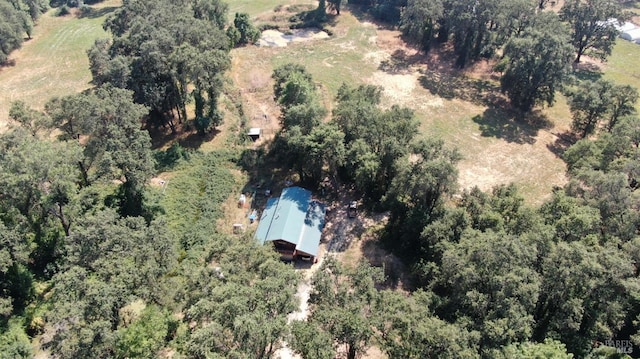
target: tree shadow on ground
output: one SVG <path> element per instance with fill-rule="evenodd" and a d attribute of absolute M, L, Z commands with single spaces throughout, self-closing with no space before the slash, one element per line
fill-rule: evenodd
<path fill-rule="evenodd" d="M 337 23 L 337 15 L 334 13 L 326 13 L 325 19 L 322 21 L 317 19 L 317 8 L 311 8 L 307 10 L 298 11 L 297 12 L 295 8 L 287 7 L 287 11 L 294 13 L 289 18 L 289 28 L 292 29 L 317 28 L 321 29 L 328 25 L 329 26 L 335 26 Z"/>
<path fill-rule="evenodd" d="M 572 75 L 575 80 L 580 81 L 596 81 L 602 78 L 603 73 L 600 68 L 597 64 L 589 63 L 580 63 L 573 65 L 573 71 Z"/>
<path fill-rule="evenodd" d="M 397 74 L 408 73 L 412 71 L 411 67 L 416 64 L 421 63 L 424 58 L 424 54 L 416 53 L 412 55 L 408 54 L 404 49 L 396 49 L 391 55 L 389 59 L 381 61 L 378 70 L 392 74 Z"/>
<path fill-rule="evenodd" d="M 156 150 L 167 147 L 176 142 L 185 149 L 198 150 L 203 143 L 208 142 L 215 138 L 221 131 L 217 129 L 213 129 L 203 135 L 196 132 L 198 131 L 183 123 L 176 125 L 176 130 L 174 133 L 167 127 L 147 125 L 145 128 L 149 133 L 151 138 L 152 149 Z"/>
<path fill-rule="evenodd" d="M 16 60 L 14 59 L 7 59 L 5 62 L 1 63 L 0 64 L 0 71 L 4 68 L 15 67 L 16 63 Z"/>
<path fill-rule="evenodd" d="M 372 238 L 363 238 L 361 246 L 363 257 L 371 266 L 383 268 L 385 277 L 384 282 L 380 283 L 376 286 L 379 290 L 389 289 L 394 290 L 406 290 L 410 291 L 415 289 L 410 271 L 400 258 L 382 248 L 379 242 Z"/>
<path fill-rule="evenodd" d="M 458 99 L 470 102 L 478 105 L 489 106 L 504 102 L 504 97 L 500 92 L 499 85 L 492 81 L 470 78 L 461 73 L 455 72 L 444 72 L 439 70 L 423 69 L 420 72 L 419 83 L 432 94 L 445 99 Z"/>
<path fill-rule="evenodd" d="M 283 188 L 288 184 L 298 184 L 293 181 L 292 171 L 283 169 L 278 159 L 271 156 L 267 150 L 267 143 L 255 148 L 247 148 L 243 150 L 238 159 L 237 164 L 247 176 L 247 182 L 243 185 L 242 193 L 255 193 L 256 199 L 261 200 L 257 205 L 262 208 L 270 196 L 278 196 Z M 266 195 L 268 190 L 271 195 Z"/>
<path fill-rule="evenodd" d="M 564 153 L 568 148 L 574 144 L 579 140 L 578 136 L 574 133 L 570 131 L 566 131 L 561 133 L 555 133 L 554 135 L 558 138 L 552 143 L 547 144 L 547 148 L 559 158 L 563 158 Z"/>
<path fill-rule="evenodd" d="M 93 19 L 101 17 L 106 15 L 112 13 L 120 7 L 114 6 L 109 6 L 107 7 L 96 8 L 90 7 L 83 7 L 78 13 L 77 18 L 86 18 Z"/>
<path fill-rule="evenodd" d="M 531 144 L 535 143 L 537 134 L 540 129 L 548 129 L 552 127 L 552 124 L 544 114 L 537 110 L 531 113 L 525 114 L 515 110 L 507 109 L 500 107 L 490 106 L 480 115 L 476 115 L 471 119 L 479 125 L 482 136 L 499 138 L 509 142 L 521 144 Z"/>
<path fill-rule="evenodd" d="M 389 30 L 396 30 L 398 24 L 386 22 L 382 20 L 376 18 L 370 13 L 367 11 L 371 8 L 366 5 L 345 3 L 344 2 L 341 8 L 343 11 L 347 11 L 357 19 L 360 24 L 364 22 L 374 24 L 378 29 Z"/>

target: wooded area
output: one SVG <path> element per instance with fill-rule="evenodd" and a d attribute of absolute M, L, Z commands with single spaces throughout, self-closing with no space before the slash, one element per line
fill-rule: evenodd
<path fill-rule="evenodd" d="M 616 38 L 609 25 L 597 21 L 626 16 L 616 0 L 569 0 L 558 15 L 546 9 L 547 1 L 358 1 L 350 3 L 398 27 L 425 52 L 448 44 L 453 47 L 453 67 L 463 67 L 483 58 L 499 56 L 500 87 L 514 109 L 525 113 L 554 102 L 557 90 L 568 96 L 574 142 L 560 154 L 567 164 L 569 181 L 539 207 L 529 207 L 515 185 L 501 185 L 486 193 L 477 188 L 457 191 L 459 150 L 438 138 L 423 135 L 411 107 L 382 105 L 383 88 L 367 84 L 342 84 L 329 110 L 309 69 L 292 62 L 273 69 L 273 95 L 280 109 L 279 129 L 267 147 L 248 147 L 239 139 L 222 149 L 206 152 L 185 149 L 176 143 L 166 150 L 153 150 L 150 130 L 193 128 L 197 136 L 208 136 L 225 122 L 219 99 L 229 90 L 225 74 L 231 66 L 230 49 L 255 42 L 259 33 L 246 13 L 237 13 L 230 26 L 227 5 L 219 0 L 130 0 L 117 9 L 104 25 L 113 37 L 99 41 L 88 51 L 94 87 L 81 93 L 50 99 L 41 111 L 20 100 L 12 104 L 9 114 L 11 126 L 0 138 L 0 358 L 29 358 L 42 353 L 59 358 L 271 358 L 284 343 L 305 358 L 359 358 L 373 345 L 392 358 L 617 358 L 640 345 L 640 238 L 639 234 L 640 118 L 636 113 L 637 89 L 605 80 L 578 80 L 570 65 L 585 56 L 607 57 Z M 234 177 L 239 168 L 250 177 L 261 171 L 282 170 L 310 189 L 318 189 L 327 178 L 361 197 L 366 211 L 388 213 L 388 220 L 374 233 L 378 244 L 402 259 L 413 282 L 408 291 L 396 290 L 397 273 L 362 261 L 353 267 L 328 256 L 313 277 L 308 319 L 288 321 L 287 317 L 299 304 L 295 294 L 302 276 L 268 247 L 258 246 L 250 234 L 232 235 L 220 227 L 225 201 L 244 187 Z M 45 7 L 38 3 L 0 0 L 1 17 L 20 38 Z M 321 1 L 318 8 L 299 16 L 320 25 L 345 10 L 341 1 Z M 171 172 L 170 190 L 148 184 L 159 172 Z M 4 56 L 21 44 L 0 34 Z"/>

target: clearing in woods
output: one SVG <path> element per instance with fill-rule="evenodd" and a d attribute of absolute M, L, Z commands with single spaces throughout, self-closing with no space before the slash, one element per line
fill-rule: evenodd
<path fill-rule="evenodd" d="M 570 117 L 564 98 L 560 94 L 556 105 L 524 118 L 509 110 L 499 92 L 498 76 L 490 72 L 490 64 L 481 63 L 465 71 L 452 70 L 450 55 L 446 49 L 425 55 L 406 45 L 401 39 L 399 31 L 383 29 L 355 9 L 350 8 L 343 11 L 330 28 L 333 34 L 329 39 L 297 43 L 278 48 L 249 46 L 232 50 L 233 64 L 231 76 L 242 95 L 250 127 L 263 127 L 267 136 L 277 132 L 279 111 L 273 100 L 271 74 L 274 68 L 288 62 L 301 63 L 310 71 L 319 87 L 325 103 L 330 110 L 338 88 L 344 83 L 355 85 L 364 83 L 384 86 L 383 106 L 396 104 L 413 108 L 421 124 L 419 136 L 436 136 L 459 148 L 464 157 L 459 166 L 461 189 L 477 186 L 486 191 L 499 184 L 516 183 L 530 204 L 539 204 L 548 196 L 553 186 L 565 184 L 565 164 L 550 148 L 569 127 Z M 284 10 L 274 2 L 273 10 L 253 15 L 256 23 L 269 23 L 280 16 Z"/>
<path fill-rule="evenodd" d="M 52 97 L 73 94 L 90 87 L 91 76 L 87 52 L 96 39 L 109 36 L 101 27 L 106 16 L 121 5 L 122 0 L 107 0 L 92 7 L 93 11 L 88 16 L 80 17 L 76 13 L 60 17 L 55 15 L 56 9 L 52 9 L 42 15 L 34 29 L 32 39 L 25 41 L 21 49 L 14 51 L 9 57 L 15 65 L 0 67 L 0 132 L 5 128 L 11 101 L 23 100 L 32 107 L 41 108 Z"/>

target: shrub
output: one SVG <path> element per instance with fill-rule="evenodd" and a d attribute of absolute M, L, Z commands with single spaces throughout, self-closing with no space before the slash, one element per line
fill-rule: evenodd
<path fill-rule="evenodd" d="M 58 9 L 56 15 L 59 16 L 65 16 L 70 14 L 70 9 L 66 4 L 64 5 L 63 5 L 59 8 Z"/>

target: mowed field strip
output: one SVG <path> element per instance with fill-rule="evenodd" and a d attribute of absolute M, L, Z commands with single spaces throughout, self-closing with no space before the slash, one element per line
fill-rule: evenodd
<path fill-rule="evenodd" d="M 96 39 L 109 36 L 102 28 L 102 24 L 107 14 L 117 6 L 121 5 L 121 0 L 108 0 L 95 6 L 95 10 L 100 10 L 100 16 L 79 18 L 73 15 L 59 17 L 55 15 L 55 9 L 50 10 L 39 19 L 34 29 L 33 39 L 24 42 L 22 48 L 14 52 L 10 56 L 16 63 L 12 66 L 0 67 L 0 131 L 5 127 L 11 102 L 21 100 L 33 107 L 40 108 L 52 97 L 73 94 L 90 87 L 91 76 L 87 54 L 87 50 L 91 47 Z"/>

